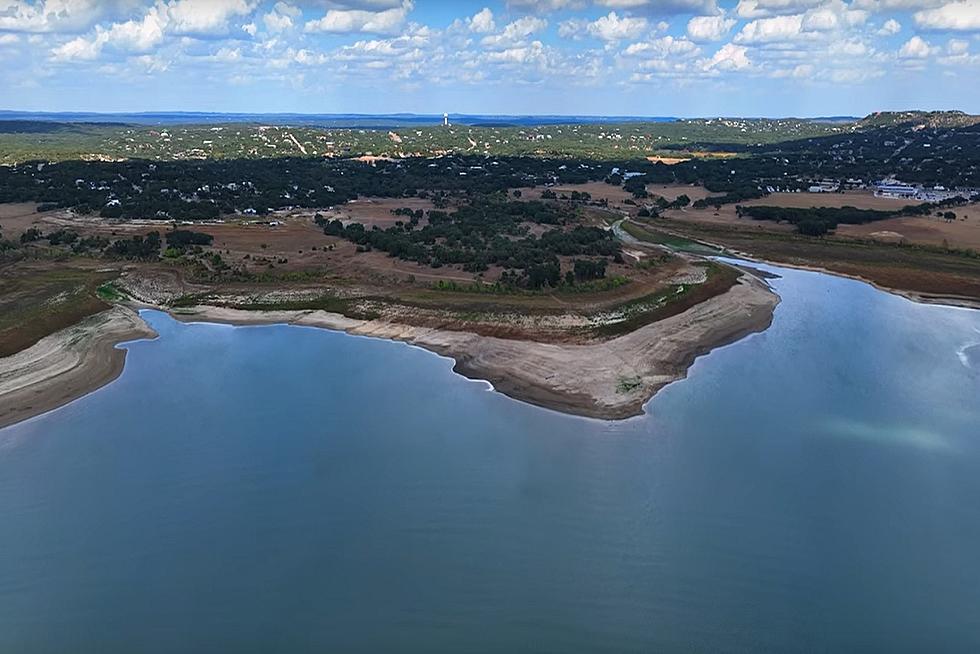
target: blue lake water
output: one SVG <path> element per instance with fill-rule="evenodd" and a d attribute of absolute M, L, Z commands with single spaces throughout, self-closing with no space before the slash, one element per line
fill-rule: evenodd
<path fill-rule="evenodd" d="M 528 652 L 779 651 L 977 652 L 980 643 L 980 312 L 915 304 L 853 281 L 768 267 L 783 276 L 772 282 L 783 298 L 770 329 L 699 359 L 687 379 L 662 390 L 639 419 L 614 423 L 569 417 L 516 402 L 452 373 L 450 361 L 409 346 L 302 327 L 183 325 L 160 313 L 146 313 L 161 338 L 129 344 L 126 369 L 118 381 L 60 410 L 0 431 L 0 652 L 34 653 L 319 652 Z"/>

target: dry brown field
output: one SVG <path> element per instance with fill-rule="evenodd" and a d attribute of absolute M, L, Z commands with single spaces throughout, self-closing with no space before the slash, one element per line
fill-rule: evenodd
<path fill-rule="evenodd" d="M 408 217 L 393 214 L 392 211 L 401 208 L 409 208 L 415 211 L 421 209 L 425 212 L 436 208 L 430 200 L 417 198 L 384 198 L 364 197 L 320 212 L 330 219 L 336 218 L 345 221 L 359 222 L 370 228 L 376 225 L 383 230 L 392 226 L 397 222 L 408 222 Z"/>
<path fill-rule="evenodd" d="M 934 245 L 947 245 L 952 248 L 980 250 L 980 205 L 972 205 L 952 209 L 957 216 L 956 221 L 948 222 L 936 216 L 895 218 L 863 225 L 842 225 L 838 227 L 837 235 L 884 240 L 906 240 L 907 242 Z"/>

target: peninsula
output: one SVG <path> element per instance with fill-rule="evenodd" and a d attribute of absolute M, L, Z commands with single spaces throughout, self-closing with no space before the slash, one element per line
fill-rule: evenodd
<path fill-rule="evenodd" d="M 115 344 L 153 335 L 135 311 L 145 308 L 163 309 L 180 320 L 311 325 L 411 343 L 454 359 L 456 370 L 519 400 L 578 415 L 614 420 L 637 415 L 656 390 L 684 375 L 697 356 L 766 328 L 779 301 L 762 276 L 717 257 L 722 254 L 850 275 L 922 299 L 968 304 L 980 298 L 980 174 L 973 160 L 954 161 L 977 149 L 978 121 L 964 114 L 908 112 L 848 122 L 737 120 L 514 127 L 438 126 L 405 133 L 303 126 L 85 125 L 9 121 L 0 132 L 7 159 L 0 171 L 0 427 L 48 410 L 102 386 L 119 374 L 125 354 Z M 901 139 L 908 154 L 929 143 L 960 145 L 897 161 L 885 155 Z M 254 139 L 278 145 L 275 158 L 253 152 Z M 860 175 L 852 168 L 847 152 L 865 152 Z"/>

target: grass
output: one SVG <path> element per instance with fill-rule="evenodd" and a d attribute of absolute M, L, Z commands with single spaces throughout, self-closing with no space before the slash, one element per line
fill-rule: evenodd
<path fill-rule="evenodd" d="M 661 231 L 655 228 L 643 225 L 627 220 L 622 223 L 622 229 L 635 238 L 642 241 L 666 246 L 674 250 L 702 254 L 721 254 L 721 251 L 688 238 Z"/>
<path fill-rule="evenodd" d="M 673 285 L 623 305 L 618 308 L 629 316 L 624 320 L 601 325 L 593 329 L 596 336 L 611 338 L 631 332 L 645 325 L 677 315 L 705 301 L 728 291 L 736 282 L 741 273 L 732 267 L 714 262 L 707 262 L 707 278 L 704 283 Z"/>
<path fill-rule="evenodd" d="M 224 305 L 230 308 L 252 311 L 314 311 L 318 310 L 327 312 L 340 314 L 352 318 L 362 320 L 375 320 L 381 316 L 377 312 L 364 309 L 358 306 L 358 301 L 327 294 L 315 298 L 298 300 L 288 300 L 281 302 L 258 302 Z"/>
<path fill-rule="evenodd" d="M 28 264 L 9 265 L 0 269 L 0 357 L 8 356 L 28 348 L 44 337 L 70 326 L 89 316 L 109 308 L 108 302 L 102 298 L 99 289 L 116 277 L 116 272 L 102 272 L 86 267 L 64 267 L 64 262 L 50 261 L 38 261 Z"/>
<path fill-rule="evenodd" d="M 96 293 L 99 298 L 105 302 L 110 303 L 118 302 L 123 300 L 127 297 L 111 282 L 107 282 L 96 288 Z"/>
<path fill-rule="evenodd" d="M 861 277 L 885 287 L 939 296 L 956 296 L 980 298 L 980 259 L 966 252 L 951 252 L 932 246 L 884 243 L 875 241 L 829 237 L 818 238 L 768 230 L 760 226 L 745 227 L 697 224 L 675 220 L 671 228 L 697 238 L 710 241 L 773 263 L 818 267 L 837 273 Z"/>
<path fill-rule="evenodd" d="M 621 394 L 629 394 L 641 386 L 642 380 L 638 377 L 619 377 L 617 384 L 617 392 Z"/>

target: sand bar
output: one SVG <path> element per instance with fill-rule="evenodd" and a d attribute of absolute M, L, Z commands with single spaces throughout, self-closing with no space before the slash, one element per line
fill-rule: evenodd
<path fill-rule="evenodd" d="M 57 408 L 101 387 L 116 379 L 122 373 L 126 351 L 115 347 L 120 343 L 132 340 L 155 337 L 156 333 L 133 311 L 124 307 L 116 306 L 85 319 L 77 324 L 45 337 L 29 348 L 8 357 L 0 358 L 0 428 Z"/>
<path fill-rule="evenodd" d="M 361 321 L 322 311 L 300 311 L 258 312 L 203 306 L 172 312 L 178 320 L 238 324 L 293 324 L 339 330 L 352 334 L 406 342 L 455 359 L 455 371 L 469 378 L 488 380 L 497 391 L 515 399 L 571 414 L 606 419 L 622 419 L 642 414 L 644 405 L 661 387 L 683 378 L 696 357 L 768 327 L 779 298 L 761 280 L 746 274 L 727 292 L 699 304 L 678 315 L 645 326 L 615 339 L 580 345 L 559 344 L 482 336 L 468 332 L 410 326 L 381 320 Z"/>

